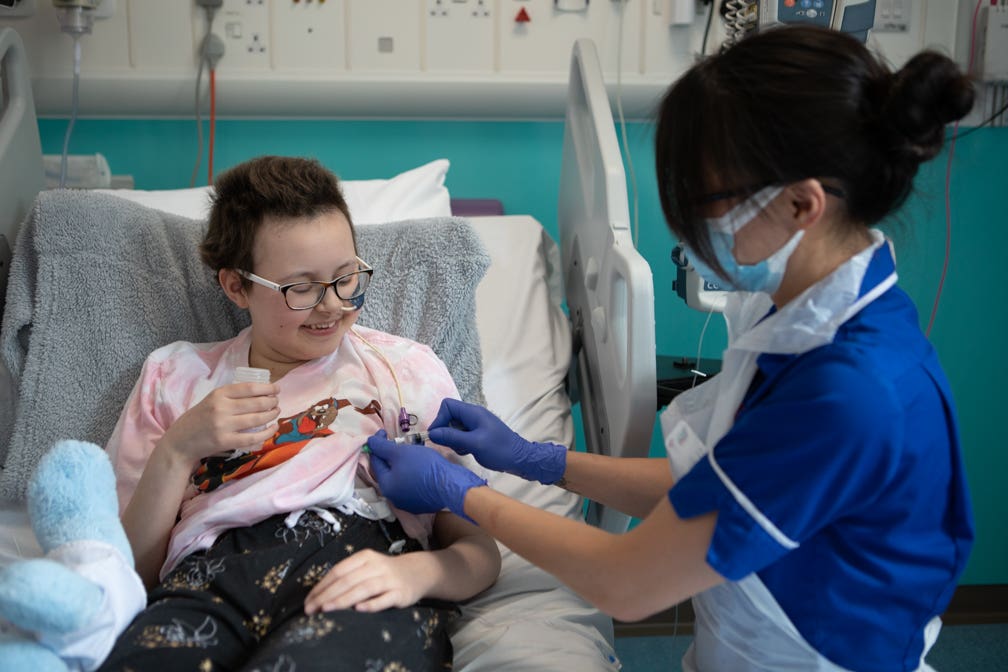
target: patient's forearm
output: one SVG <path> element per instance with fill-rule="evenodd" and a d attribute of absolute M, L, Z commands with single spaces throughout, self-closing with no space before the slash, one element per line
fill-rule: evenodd
<path fill-rule="evenodd" d="M 191 465 L 169 450 L 159 446 L 151 455 L 133 496 L 122 515 L 122 522 L 133 551 L 136 569 L 148 589 L 157 584 L 159 572 L 166 556 L 167 546 L 191 472 Z"/>
<path fill-rule="evenodd" d="M 617 458 L 573 451 L 567 453 L 567 465 L 563 481 L 558 485 L 632 516 L 642 518 L 651 512 L 656 502 L 666 495 L 674 483 L 668 460 L 661 458 Z"/>
<path fill-rule="evenodd" d="M 500 553 L 494 539 L 475 526 L 450 513 L 444 512 L 437 514 L 435 533 L 440 549 L 430 552 L 428 556 L 429 563 L 427 567 L 431 586 L 426 592 L 427 597 L 456 601 L 467 599 L 493 584 L 499 574 L 501 563 Z"/>

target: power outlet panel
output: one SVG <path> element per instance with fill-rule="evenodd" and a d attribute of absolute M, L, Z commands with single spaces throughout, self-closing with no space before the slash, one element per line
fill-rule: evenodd
<path fill-rule="evenodd" d="M 162 73 L 174 71 L 192 71 L 195 64 L 196 45 L 192 29 L 191 15 L 174 11 L 170 3 L 156 0 L 131 0 L 128 13 L 129 31 L 130 66 L 139 70 Z"/>
<path fill-rule="evenodd" d="M 875 24 L 872 32 L 879 33 L 905 33 L 910 31 L 913 22 L 914 4 L 913 0 L 876 0 Z"/>
<path fill-rule="evenodd" d="M 0 18 L 13 18 L 28 17 L 34 15 L 36 8 L 36 0 L 9 0 L 0 5 Z"/>
<path fill-rule="evenodd" d="M 344 72 L 347 68 L 346 15 L 346 0 L 274 0 L 272 17 L 273 39 L 273 66 L 278 70 L 300 70 L 318 73 Z"/>
<path fill-rule="evenodd" d="M 594 40 L 614 103 L 618 79 L 623 110 L 629 119 L 649 118 L 659 97 L 672 81 L 695 61 L 702 44 L 710 6 L 700 0 L 223 0 L 213 20 L 213 32 L 224 42 L 225 52 L 216 69 L 221 88 L 217 109 L 221 115 L 426 117 L 555 118 L 563 115 L 572 45 L 580 37 Z M 199 0 L 105 0 L 116 11 L 107 19 L 95 22 L 92 34 L 82 39 L 81 114 L 115 116 L 189 114 L 200 46 L 206 32 L 206 14 Z M 924 47 L 959 55 L 976 0 L 878 0 L 878 25 L 868 43 L 896 68 Z M 24 40 L 32 70 L 36 105 L 42 115 L 67 114 L 72 72 L 72 41 L 60 31 L 52 0 L 34 0 L 34 14 L 19 19 L 0 14 L 0 26 L 13 26 Z M 716 52 L 724 37 L 723 22 L 714 15 L 706 52 Z"/>
<path fill-rule="evenodd" d="M 496 9 L 494 0 L 427 0 L 426 15 L 426 33 L 425 66 L 428 71 L 459 73 L 465 72 L 488 73 L 496 69 L 496 52 L 494 42 Z"/>
<path fill-rule="evenodd" d="M 553 0 L 501 0 L 501 17 L 498 23 L 498 39 L 500 46 L 500 70 L 511 74 L 528 73 L 552 74 L 566 78 L 570 67 L 571 48 L 575 40 L 588 37 L 595 41 L 605 72 L 615 72 L 621 24 L 620 13 L 623 12 L 622 23 L 624 34 L 621 66 L 625 72 L 639 73 L 641 60 L 640 56 L 641 6 L 651 0 L 641 0 L 622 2 L 596 2 L 587 4 L 582 11 L 565 11 L 557 8 Z"/>
<path fill-rule="evenodd" d="M 357 73 L 419 72 L 425 68 L 421 55 L 421 38 L 420 31 L 422 6 L 419 0 L 349 0 L 349 67 Z"/>
<path fill-rule="evenodd" d="M 271 3 L 266 0 L 224 0 L 222 7 L 215 14 L 212 29 L 225 42 L 225 53 L 217 67 L 218 74 L 224 75 L 230 71 L 267 70 L 272 69 L 272 57 L 270 21 L 270 13 Z M 201 9 L 194 9 L 193 18 L 193 39 L 197 49 L 202 42 L 206 29 L 206 15 Z M 194 59 L 197 54 L 194 48 Z"/>
<path fill-rule="evenodd" d="M 1008 84 L 1008 6 L 1001 5 L 987 7 L 982 34 L 982 43 L 977 46 L 979 60 L 977 71 L 980 78 L 986 83 Z"/>

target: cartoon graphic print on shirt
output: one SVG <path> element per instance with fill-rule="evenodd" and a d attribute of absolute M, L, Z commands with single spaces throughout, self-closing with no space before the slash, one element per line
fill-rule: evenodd
<path fill-rule="evenodd" d="M 209 492 L 228 482 L 277 465 L 294 456 L 312 439 L 332 435 L 333 431 L 329 427 L 336 419 L 341 409 L 348 407 L 363 415 L 381 415 L 381 405 L 376 399 L 361 407 L 356 406 L 349 400 L 329 397 L 313 403 L 308 409 L 294 415 L 279 419 L 276 433 L 257 450 L 246 453 L 232 453 L 204 458 L 192 477 L 193 484 L 202 492 Z"/>

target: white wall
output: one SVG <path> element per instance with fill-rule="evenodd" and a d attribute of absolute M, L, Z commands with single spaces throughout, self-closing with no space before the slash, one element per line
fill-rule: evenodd
<path fill-rule="evenodd" d="M 287 117 L 490 118 L 543 118 L 563 116 L 571 46 L 578 37 L 591 37 L 597 44 L 612 96 L 620 73 L 623 105 L 629 118 L 647 117 L 667 84 L 692 63 L 700 47 L 708 7 L 691 0 L 355 0 L 225 0 L 212 25 L 227 47 L 217 71 L 218 114 L 225 116 Z M 197 49 L 206 29 L 203 11 L 194 0 L 116 0 L 111 17 L 95 22 L 93 34 L 84 37 L 80 113 L 93 116 L 188 116 L 194 107 Z M 69 112 L 72 65 L 71 37 L 60 33 L 56 11 L 49 0 L 23 0 L 24 18 L 0 15 L 0 25 L 13 25 L 26 43 L 33 72 L 36 103 L 41 115 L 61 115 Z M 958 10 L 951 0 L 879 0 L 879 12 L 896 2 L 910 17 L 904 32 L 874 32 L 871 41 L 897 65 L 923 46 L 935 46 L 954 54 Z M 693 21 L 683 25 L 670 24 L 670 8 L 679 5 Z M 720 20 L 715 16 L 708 52 L 720 42 Z M 532 19 L 526 23 L 514 20 L 522 10 Z"/>

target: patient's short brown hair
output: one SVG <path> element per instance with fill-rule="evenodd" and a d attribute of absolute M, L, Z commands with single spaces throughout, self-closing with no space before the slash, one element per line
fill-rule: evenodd
<path fill-rule="evenodd" d="M 317 160 L 293 157 L 261 156 L 237 165 L 216 177 L 207 230 L 199 250 L 202 259 L 214 272 L 227 268 L 252 271 L 252 251 L 258 230 L 267 218 L 312 218 L 338 209 L 348 220 L 356 249 L 356 238 L 348 207 L 341 191 L 338 178 Z"/>

